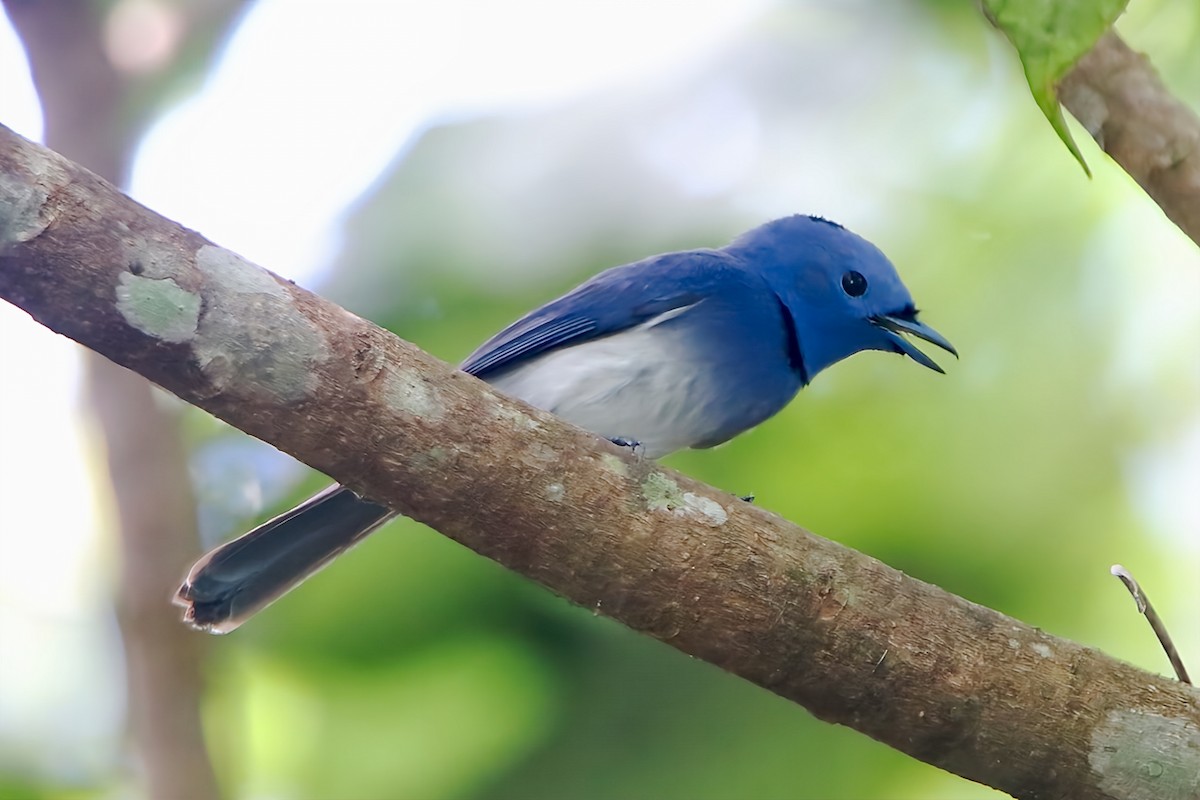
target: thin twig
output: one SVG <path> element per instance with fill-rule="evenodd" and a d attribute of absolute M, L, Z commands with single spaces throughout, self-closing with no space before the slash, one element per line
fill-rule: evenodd
<path fill-rule="evenodd" d="M 1121 580 L 1135 600 L 1139 612 L 1145 616 L 1161 644 L 1179 680 L 1184 683 L 1191 685 L 1191 681 L 1180 656 L 1163 622 L 1155 610 L 1148 597 L 1128 570 L 1120 564 L 1111 566 L 1110 573 Z"/>

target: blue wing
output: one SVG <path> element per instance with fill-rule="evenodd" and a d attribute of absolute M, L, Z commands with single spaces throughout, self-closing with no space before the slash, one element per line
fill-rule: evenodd
<path fill-rule="evenodd" d="M 561 347 L 603 337 L 635 326 L 667 312 L 689 306 L 719 291 L 721 277 L 735 271 L 744 274 L 736 260 L 724 252 L 713 250 L 695 250 L 662 255 L 605 271 L 563 296 L 529 313 L 488 340 L 462 363 L 461 370 L 485 379 L 488 375 Z"/>

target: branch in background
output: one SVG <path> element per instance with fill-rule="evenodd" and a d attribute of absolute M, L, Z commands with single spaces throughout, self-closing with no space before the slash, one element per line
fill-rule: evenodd
<path fill-rule="evenodd" d="M 84 170 L 0 127 L 0 295 L 41 321 L 314 467 L 588 608 L 592 608 L 805 706 L 821 719 L 848 725 L 921 760 L 1021 797 L 1192 799 L 1200 792 L 1200 693 L 968 602 L 814 535 L 741 500 L 643 460 L 510 398 L 371 324 L 148 211 Z"/>
<path fill-rule="evenodd" d="M 1125 169 L 1161 208 L 1195 242 L 1200 245 L 1200 117 L 1167 90 L 1145 57 L 1129 48 L 1114 31 L 1108 33 L 1081 59 L 1059 84 L 1059 99 L 1110 156 Z"/>
<path fill-rule="evenodd" d="M 1113 565 L 1110 570 L 1112 575 L 1121 580 L 1134 599 L 1139 612 L 1145 616 L 1166 654 L 1179 680 L 1184 683 L 1191 684 L 1189 675 L 1163 621 L 1132 574 L 1121 565 Z"/>
<path fill-rule="evenodd" d="M 105 442 L 109 483 L 115 502 L 121 563 L 118 606 L 128 690 L 130 726 L 147 797 L 208 799 L 220 796 L 205 745 L 200 716 L 202 658 L 206 643 L 180 629 L 171 611 L 163 606 L 164 588 L 185 568 L 197 548 L 196 514 L 176 411 L 159 402 L 149 381 L 85 350 L 84 394 Z M 47 143 L 115 183 L 125 183 L 141 123 L 157 110 L 146 96 L 136 110 L 129 107 L 130 96 L 145 80 L 172 75 L 172 56 L 199 41 L 210 49 L 242 5 L 236 0 L 200 4 L 201 13 L 160 21 L 176 32 L 175 47 L 156 64 L 136 75 L 117 69 L 105 47 L 105 10 L 96 4 L 59 0 L 25 3 L 5 0 L 4 7 L 24 46 L 42 107 Z M 164 7 L 149 7 L 143 13 L 176 13 Z"/>

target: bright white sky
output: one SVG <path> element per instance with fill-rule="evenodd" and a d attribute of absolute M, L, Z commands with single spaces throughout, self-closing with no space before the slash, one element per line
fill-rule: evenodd
<path fill-rule="evenodd" d="M 422 124 L 434 117 L 543 103 L 630 81 L 660 80 L 738 32 L 766 2 L 693 1 L 683 16 L 671 0 L 611 0 L 577 3 L 543 0 L 321 3 L 262 0 L 256 2 L 203 91 L 168 114 L 146 137 L 136 162 L 131 193 L 140 201 L 287 277 L 306 282 L 333 254 L 340 214 L 371 183 Z M 0 302 L 0 421 L 0 641 L 21 643 L 21 658 L 0 654 L 0 751 L 60 771 L 101 766 L 112 754 L 104 750 L 123 715 L 121 664 L 107 601 L 111 563 L 98 535 L 99 520 L 88 470 L 99 461 L 78 416 L 76 347 Z M 0 121 L 31 139 L 40 139 L 41 119 L 22 51 L 6 20 L 0 17 Z M 296 163 L 318 163 L 303 194 L 293 189 Z M 153 10 L 153 0 L 124 0 L 132 11 Z M 67 754 L 87 754 L 81 763 L 63 764 Z"/>

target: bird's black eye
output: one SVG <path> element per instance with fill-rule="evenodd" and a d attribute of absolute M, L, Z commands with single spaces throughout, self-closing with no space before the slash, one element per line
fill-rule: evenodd
<path fill-rule="evenodd" d="M 864 294 L 867 289 L 867 280 L 861 273 L 852 270 L 845 273 L 842 277 L 841 283 L 844 291 L 851 297 L 858 297 Z"/>

